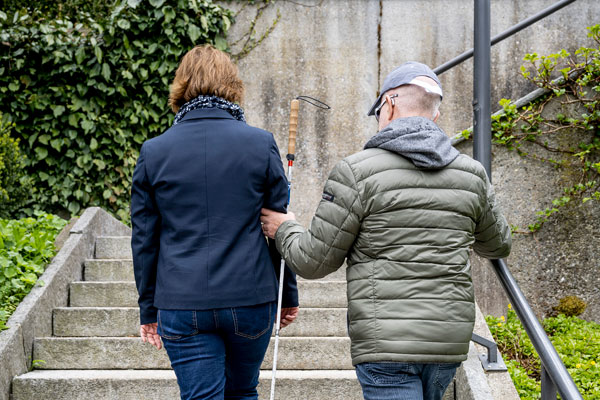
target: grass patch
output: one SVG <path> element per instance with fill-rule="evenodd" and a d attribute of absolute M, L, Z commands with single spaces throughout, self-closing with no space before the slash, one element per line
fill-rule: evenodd
<path fill-rule="evenodd" d="M 541 323 L 585 400 L 600 399 L 600 324 L 582 319 L 575 316 L 568 317 L 563 314 L 547 318 Z M 508 370 L 520 397 L 524 400 L 541 399 L 540 366 L 539 357 L 525 331 L 514 310 L 510 306 L 506 317 L 497 318 L 490 316 L 486 316 L 486 320 L 492 334 L 506 362 Z"/>

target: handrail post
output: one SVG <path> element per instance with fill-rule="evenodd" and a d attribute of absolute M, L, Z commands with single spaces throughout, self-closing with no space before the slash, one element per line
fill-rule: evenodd
<path fill-rule="evenodd" d="M 541 365 L 541 400 L 557 400 L 557 390 L 556 386 L 549 375 L 543 363 Z"/>
<path fill-rule="evenodd" d="M 491 53 L 490 30 L 490 0 L 475 0 L 474 43 L 474 73 L 473 90 L 474 94 L 473 105 L 474 120 L 473 125 L 473 153 L 474 159 L 478 160 L 484 167 L 491 182 L 491 85 L 490 81 L 491 75 Z"/>

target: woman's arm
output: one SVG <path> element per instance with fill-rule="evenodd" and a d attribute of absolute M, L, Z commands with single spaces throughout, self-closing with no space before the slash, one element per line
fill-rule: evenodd
<path fill-rule="evenodd" d="M 153 190 L 149 182 L 146 170 L 146 145 L 143 145 L 133 174 L 131 198 L 132 244 L 133 261 L 136 284 L 139 296 L 138 301 L 140 309 L 140 323 L 144 325 L 157 322 L 157 310 L 154 306 L 154 297 L 156 281 L 157 265 L 159 250 L 161 217 L 155 202 Z"/>

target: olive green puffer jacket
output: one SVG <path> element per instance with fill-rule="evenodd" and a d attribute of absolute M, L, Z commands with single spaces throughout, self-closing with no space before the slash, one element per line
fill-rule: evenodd
<path fill-rule="evenodd" d="M 377 148 L 364 150 L 339 162 L 332 171 L 325 186 L 323 197 L 308 230 L 295 221 L 286 221 L 278 229 L 276 235 L 277 247 L 290 267 L 302 277 L 313 279 L 321 278 L 337 270 L 347 257 L 347 286 L 349 330 L 353 363 L 389 361 L 406 362 L 458 362 L 466 359 L 475 317 L 473 285 L 471 280 L 469 258 L 470 247 L 486 258 L 501 258 L 509 255 L 511 243 L 510 230 L 495 201 L 492 187 L 481 164 L 462 154 L 443 169 L 419 169 L 408 159 L 392 152 Z"/>

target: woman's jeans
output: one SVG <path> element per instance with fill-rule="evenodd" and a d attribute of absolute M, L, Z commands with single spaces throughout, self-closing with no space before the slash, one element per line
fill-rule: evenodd
<path fill-rule="evenodd" d="M 356 364 L 356 372 L 363 391 L 364 400 L 440 400 L 448 386 L 451 382 L 460 363 L 443 363 L 433 364 L 386 362 Z"/>
<path fill-rule="evenodd" d="M 197 311 L 181 310 L 158 310 L 158 332 L 162 339 L 178 381 L 182 400 L 209 399 L 258 399 L 256 387 L 258 383 L 259 370 L 269 343 L 276 311 L 276 303 L 272 302 L 251 306 Z"/>

